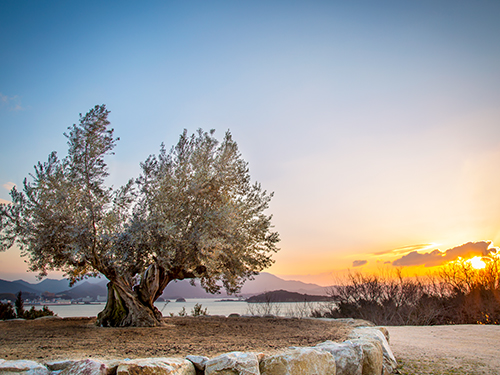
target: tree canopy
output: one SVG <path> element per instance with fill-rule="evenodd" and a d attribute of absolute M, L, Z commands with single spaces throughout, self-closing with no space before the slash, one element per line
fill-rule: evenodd
<path fill-rule="evenodd" d="M 12 204 L 0 206 L 0 245 L 2 251 L 16 244 L 29 259 L 30 269 L 42 277 L 52 270 L 62 270 L 71 282 L 101 274 L 108 278 L 108 300 L 105 310 L 99 314 L 98 323 L 104 326 L 153 326 L 161 323 L 161 313 L 152 305 L 171 280 L 198 279 L 207 291 L 214 293 L 223 288 L 232 293 L 237 292 L 244 281 L 272 264 L 271 254 L 277 251 L 278 233 L 272 230 L 271 217 L 265 213 L 272 197 L 257 183 L 251 183 L 248 165 L 243 159 L 229 130 L 219 142 L 212 131 L 189 135 L 185 129 L 176 145 L 168 153 L 163 143 L 158 156 L 152 155 L 141 164 L 142 174 L 116 190 L 104 184 L 109 172 L 104 158 L 112 153 L 118 140 L 110 126 L 107 108 L 103 105 L 93 108 L 65 133 L 68 140 L 68 155 L 61 160 L 53 151 L 46 162 L 39 162 L 29 180 L 25 178 L 23 191 L 11 190 Z"/>

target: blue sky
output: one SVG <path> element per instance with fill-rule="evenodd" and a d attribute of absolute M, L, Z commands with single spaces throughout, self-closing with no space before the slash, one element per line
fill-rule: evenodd
<path fill-rule="evenodd" d="M 448 250 L 467 242 L 485 240 L 500 244 L 500 198 L 498 193 L 500 152 L 500 3 L 494 1 L 355 1 L 351 2 L 329 1 L 160 1 L 136 2 L 0 1 L 0 199 L 9 200 L 8 187 L 21 184 L 38 160 L 44 160 L 53 149 L 64 155 L 67 141 L 61 134 L 93 105 L 105 103 L 111 112 L 110 119 L 120 141 L 110 162 L 110 183 L 116 186 L 139 174 L 139 162 L 158 150 L 161 142 L 174 145 L 183 129 L 215 128 L 220 136 L 229 128 L 250 166 L 251 176 L 276 195 L 271 205 L 276 228 L 281 234 L 281 250 L 269 272 L 319 282 L 320 278 L 307 276 L 350 268 L 354 265 L 371 268 L 406 255 L 397 249 Z M 23 266 L 16 249 L 0 254 L 0 278 L 12 279 Z"/>

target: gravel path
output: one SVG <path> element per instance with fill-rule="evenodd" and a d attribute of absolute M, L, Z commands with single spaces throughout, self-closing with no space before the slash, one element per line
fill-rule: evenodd
<path fill-rule="evenodd" d="M 390 345 L 401 366 L 399 370 L 401 374 L 465 374 L 469 375 L 480 374 L 500 374 L 500 326 L 490 325 L 451 325 L 447 326 L 407 326 L 387 327 L 390 334 Z"/>

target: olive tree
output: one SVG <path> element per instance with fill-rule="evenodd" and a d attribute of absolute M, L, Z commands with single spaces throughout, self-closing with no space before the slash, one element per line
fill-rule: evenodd
<path fill-rule="evenodd" d="M 53 151 L 46 162 L 39 162 L 29 180 L 25 179 L 23 191 L 11 190 L 12 204 L 0 205 L 0 247 L 4 250 L 16 244 L 29 259 L 30 270 L 42 277 L 52 270 L 61 270 L 72 284 L 81 279 L 102 274 L 109 280 L 106 308 L 98 315 L 97 324 L 104 326 L 155 326 L 161 324 L 161 314 L 154 304 L 170 281 L 196 278 L 208 292 L 215 293 L 224 288 L 230 293 L 238 292 L 244 281 L 272 264 L 271 254 L 277 251 L 278 233 L 272 230 L 271 217 L 265 213 L 272 196 L 262 189 L 260 184 L 251 182 L 248 165 L 242 158 L 236 143 L 228 131 L 220 142 L 214 136 L 214 131 L 206 132 L 201 130 L 190 136 L 185 130 L 176 145 L 169 151 L 162 145 L 159 154 L 150 156 L 141 165 L 142 171 L 139 177 L 116 189 L 104 185 L 109 172 L 104 158 L 112 153 L 118 140 L 110 126 L 107 108 L 103 105 L 93 108 L 64 134 L 68 140 L 68 155 L 61 160 Z"/>

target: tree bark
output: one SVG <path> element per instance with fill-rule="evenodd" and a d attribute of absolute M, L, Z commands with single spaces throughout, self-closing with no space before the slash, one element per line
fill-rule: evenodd
<path fill-rule="evenodd" d="M 146 270 L 140 284 L 133 289 L 120 279 L 111 280 L 108 284 L 108 295 L 106 307 L 98 315 L 96 324 L 103 327 L 123 327 L 127 326 L 142 327 L 152 327 L 162 325 L 162 314 L 154 305 L 155 298 L 160 284 L 158 268 L 155 264 Z"/>
<path fill-rule="evenodd" d="M 142 327 L 150 327 L 162 325 L 162 313 L 154 306 L 154 302 L 158 299 L 169 282 L 175 279 L 181 280 L 187 278 L 194 278 L 200 275 L 205 271 L 205 267 L 201 266 L 195 270 L 196 273 L 179 268 L 173 269 L 168 272 L 154 261 L 144 273 L 139 284 L 133 287 L 122 277 L 113 272 L 104 273 L 110 281 L 107 286 L 108 290 L 107 304 L 104 310 L 98 314 L 96 325 L 107 327 L 123 327 L 127 326 Z"/>

